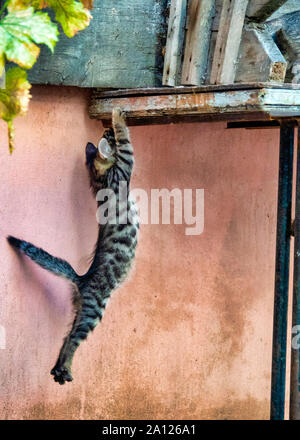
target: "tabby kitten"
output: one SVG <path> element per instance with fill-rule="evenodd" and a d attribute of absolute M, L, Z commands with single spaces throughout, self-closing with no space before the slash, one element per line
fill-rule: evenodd
<path fill-rule="evenodd" d="M 65 338 L 56 363 L 51 372 L 56 382 L 63 384 L 67 381 L 72 381 L 71 366 L 74 353 L 80 344 L 101 320 L 104 310 L 112 292 L 125 279 L 134 258 L 137 242 L 138 229 L 139 227 L 136 206 L 129 196 L 123 203 L 123 209 L 119 209 L 120 193 L 119 182 L 126 183 L 126 194 L 129 195 L 129 184 L 134 163 L 133 150 L 129 137 L 129 132 L 122 113 L 119 109 L 113 109 L 113 127 L 105 131 L 98 148 L 89 142 L 86 147 L 86 165 L 88 169 L 92 188 L 95 195 L 101 189 L 112 190 L 113 197 L 98 197 L 98 211 L 102 206 L 108 206 L 115 198 L 116 218 L 108 220 L 107 224 L 99 226 L 98 238 L 92 263 L 86 274 L 82 276 L 78 275 L 67 261 L 55 257 L 27 242 L 11 236 L 7 238 L 10 244 L 21 251 L 42 267 L 47 270 L 70 281 L 73 288 L 73 301 L 75 312 L 74 322 L 70 332 Z"/>

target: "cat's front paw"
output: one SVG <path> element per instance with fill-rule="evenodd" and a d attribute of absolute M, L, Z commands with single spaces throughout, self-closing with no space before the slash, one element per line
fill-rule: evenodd
<path fill-rule="evenodd" d="M 125 121 L 125 111 L 119 108 L 114 108 L 112 112 L 112 118 L 113 124 L 124 123 Z"/>
<path fill-rule="evenodd" d="M 71 382 L 73 379 L 71 373 L 71 372 L 65 365 L 61 365 L 61 366 L 56 365 L 51 371 L 51 375 L 55 376 L 54 377 L 54 381 L 60 383 L 58 384 L 62 385 L 66 382 Z"/>

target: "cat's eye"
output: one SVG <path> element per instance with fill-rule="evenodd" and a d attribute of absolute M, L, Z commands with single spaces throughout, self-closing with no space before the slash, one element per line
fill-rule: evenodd
<path fill-rule="evenodd" d="M 101 158 L 103 159 L 107 159 L 111 157 L 112 155 L 112 150 L 108 142 L 105 138 L 103 138 L 99 141 L 98 146 L 98 150 Z"/>

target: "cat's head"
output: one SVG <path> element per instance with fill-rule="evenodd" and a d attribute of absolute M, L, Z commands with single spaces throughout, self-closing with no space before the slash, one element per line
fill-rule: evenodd
<path fill-rule="evenodd" d="M 91 179 L 92 183 L 101 181 L 104 183 L 105 178 L 109 170 L 115 162 L 116 143 L 113 128 L 106 129 L 102 137 L 99 142 L 97 147 L 93 144 L 89 142 L 86 146 L 86 165 L 88 169 Z"/>

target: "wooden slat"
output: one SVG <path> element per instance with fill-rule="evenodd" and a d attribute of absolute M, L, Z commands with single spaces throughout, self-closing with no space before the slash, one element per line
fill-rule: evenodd
<path fill-rule="evenodd" d="M 218 31 L 219 27 L 221 12 L 222 10 L 223 0 L 215 0 L 215 11 L 213 20 L 212 29 L 214 31 Z"/>
<path fill-rule="evenodd" d="M 165 123 L 190 117 L 204 120 L 219 120 L 222 115 L 223 119 L 230 120 L 232 116 L 236 119 L 239 113 L 244 121 L 248 117 L 251 119 L 254 113 L 267 113 L 271 115 L 280 115 L 280 117 L 296 116 L 300 117 L 300 90 L 281 88 L 264 88 L 260 89 L 240 90 L 232 91 L 206 92 L 173 94 L 169 95 L 119 97 L 111 98 L 94 98 L 90 105 L 89 111 L 92 118 L 100 119 L 109 123 L 111 119 L 112 109 L 115 107 L 121 107 L 126 113 L 128 122 L 135 125 L 141 122 L 149 124 L 156 122 Z"/>
<path fill-rule="evenodd" d="M 189 4 L 187 22 L 187 32 L 183 66 L 182 70 L 181 83 L 191 85 L 199 85 L 204 83 L 207 65 L 209 47 L 212 23 L 215 7 L 215 0 L 190 0 Z"/>
<path fill-rule="evenodd" d="M 235 78 L 236 62 L 238 55 L 245 15 L 248 3 L 248 0 L 224 0 L 221 15 L 218 34 L 215 48 L 211 72 L 210 81 L 213 84 L 226 84 L 233 83 Z"/>
<path fill-rule="evenodd" d="M 246 14 L 250 19 L 255 16 L 255 14 L 265 6 L 269 1 L 270 0 L 249 0 L 249 4 L 248 5 Z"/>
<path fill-rule="evenodd" d="M 295 30 L 295 39 L 293 34 L 289 33 L 286 29 L 280 29 L 276 36 L 276 42 L 280 48 L 282 54 L 287 62 L 287 69 L 286 82 L 290 82 L 294 81 L 296 82 L 300 82 L 300 75 L 299 77 L 300 69 L 299 70 L 300 62 L 300 33 Z"/>
<path fill-rule="evenodd" d="M 268 21 L 271 20 L 273 20 L 282 17 L 283 15 L 292 13 L 300 10 L 300 4 L 299 0 L 288 0 L 279 8 L 274 12 L 273 12 L 271 16 L 269 16 Z"/>
<path fill-rule="evenodd" d="M 167 87 L 149 88 L 126 89 L 110 90 L 100 90 L 94 89 L 92 95 L 92 99 L 116 98 L 146 96 L 166 95 L 179 94 L 193 94 L 201 92 L 202 93 L 228 91 L 235 92 L 239 90 L 268 89 L 275 90 L 273 89 L 286 90 L 300 90 L 300 84 L 275 83 L 255 82 L 250 83 L 239 83 L 223 85 L 209 85 L 176 87 L 172 88 Z"/>
<path fill-rule="evenodd" d="M 288 1 L 289 0 L 269 0 L 265 2 L 264 3 L 261 8 L 256 11 L 251 17 L 251 20 L 255 20 L 257 22 L 263 22 L 267 20 L 272 14 Z"/>
<path fill-rule="evenodd" d="M 181 63 L 183 46 L 185 26 L 186 20 L 187 0 L 172 0 L 171 3 L 169 18 L 167 39 L 166 46 L 166 51 L 164 60 L 163 81 L 163 85 L 174 86 L 179 84 L 181 69 Z"/>
<path fill-rule="evenodd" d="M 262 31 L 255 28 L 249 28 L 244 30 L 243 34 L 242 43 L 240 49 L 240 57 L 235 80 L 238 82 L 246 82 L 259 81 L 266 82 L 270 81 L 275 82 L 284 82 L 287 68 L 287 63 L 271 36 L 268 32 Z"/>
<path fill-rule="evenodd" d="M 163 119 L 161 116 L 153 116 L 150 118 L 146 116 L 139 118 L 135 118 L 127 117 L 126 121 L 128 126 L 162 125 L 169 124 L 187 123 L 204 122 L 218 122 L 241 121 L 264 120 L 271 121 L 271 116 L 269 112 L 261 111 L 254 111 L 252 112 L 232 112 L 229 114 L 216 113 L 214 114 L 204 114 L 182 115 L 165 115 Z M 111 127 L 111 120 L 102 120 L 102 124 L 104 128 Z"/>

